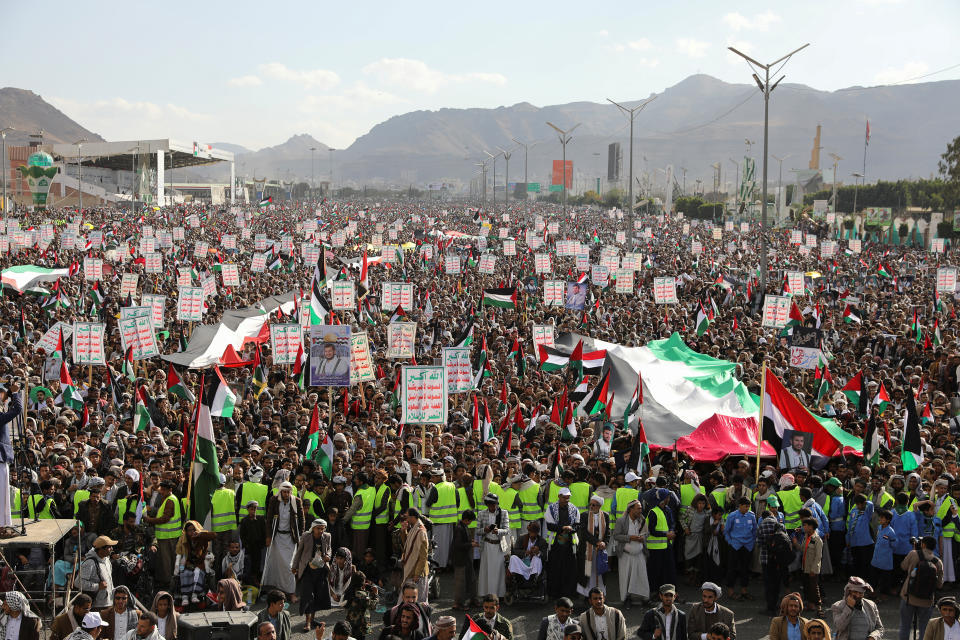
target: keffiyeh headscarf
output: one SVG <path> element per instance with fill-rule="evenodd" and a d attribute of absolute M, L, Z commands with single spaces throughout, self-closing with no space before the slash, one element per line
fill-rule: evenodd
<path fill-rule="evenodd" d="M 345 557 L 344 567 L 341 569 L 335 559 L 330 564 L 328 580 L 330 588 L 339 595 L 343 594 L 349 585 L 353 575 L 354 568 L 352 564 L 352 555 L 350 550 L 344 546 L 336 550 L 335 557 Z"/>
<path fill-rule="evenodd" d="M 30 609 L 29 601 L 26 596 L 18 592 L 12 591 L 5 593 L 3 597 L 4 601 L 11 610 L 20 612 L 21 616 L 34 618 L 37 617 Z M 7 636 L 6 631 L 10 616 L 6 614 L 0 616 L 0 640 L 5 640 Z"/>

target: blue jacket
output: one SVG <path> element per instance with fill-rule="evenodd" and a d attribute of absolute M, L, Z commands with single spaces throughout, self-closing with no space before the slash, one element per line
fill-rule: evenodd
<path fill-rule="evenodd" d="M 741 513 L 739 509 L 727 515 L 724 527 L 724 538 L 731 547 L 736 550 L 744 548 L 752 552 L 757 536 L 757 520 L 755 515 L 751 510 L 746 513 Z"/>
<path fill-rule="evenodd" d="M 812 498 L 804 504 L 804 508 L 808 509 L 813 513 L 812 517 L 817 520 L 818 524 L 817 534 L 823 537 L 830 532 L 829 522 L 827 517 L 821 506 Z"/>
<path fill-rule="evenodd" d="M 854 507 L 851 509 L 847 519 L 847 542 L 851 547 L 862 546 L 872 546 L 874 541 L 871 534 L 870 523 L 873 513 L 873 503 L 867 500 L 865 510 L 861 513 L 858 507 Z"/>
<path fill-rule="evenodd" d="M 831 532 L 836 531 L 842 532 L 845 531 L 845 513 L 846 515 L 844 500 L 843 496 L 838 492 L 831 497 L 828 518 Z"/>
<path fill-rule="evenodd" d="M 879 528 L 872 558 L 871 565 L 881 570 L 893 570 L 893 547 L 897 542 L 897 533 L 890 525 Z"/>
<path fill-rule="evenodd" d="M 916 519 L 913 512 L 907 511 L 902 514 L 893 511 L 893 519 L 890 526 L 897 532 L 897 539 L 893 549 L 893 553 L 899 555 L 907 555 L 913 548 L 910 538 L 919 536 L 919 531 Z"/>

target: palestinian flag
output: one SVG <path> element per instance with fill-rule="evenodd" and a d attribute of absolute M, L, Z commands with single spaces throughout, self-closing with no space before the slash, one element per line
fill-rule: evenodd
<path fill-rule="evenodd" d="M 66 359 L 65 354 L 65 348 L 63 340 L 63 335 L 62 324 L 58 329 L 58 337 L 57 344 L 51 356 L 51 357 L 59 359 L 63 361 L 67 360 Z"/>
<path fill-rule="evenodd" d="M 133 347 L 129 346 L 124 354 L 124 358 L 121 369 L 121 374 L 128 378 L 133 383 L 136 379 L 134 372 Z"/>
<path fill-rule="evenodd" d="M 710 321 L 708 316 L 701 302 L 696 321 L 696 334 L 698 337 L 703 335 L 708 329 Z"/>
<path fill-rule="evenodd" d="M 168 364 L 167 377 L 167 392 L 175 395 L 190 402 L 195 402 L 195 396 L 189 388 L 183 383 L 182 379 L 172 364 Z"/>
<path fill-rule="evenodd" d="M 220 487 L 219 480 L 220 471 L 212 420 L 211 401 L 219 384 L 216 380 L 221 380 L 218 369 L 213 384 L 205 384 L 205 374 L 201 380 L 201 396 L 197 405 L 194 450 L 193 458 L 194 462 L 191 480 L 193 484 L 192 493 L 192 517 L 206 528 L 211 528 L 212 510 L 212 495 Z"/>
<path fill-rule="evenodd" d="M 133 418 L 134 432 L 147 431 L 150 427 L 154 426 L 149 410 L 145 392 L 142 387 L 137 387 L 136 392 L 136 404 Z"/>
<path fill-rule="evenodd" d="M 406 317 L 406 314 L 402 307 L 398 304 L 396 308 L 391 316 L 389 320 L 389 325 L 397 322 Z"/>
<path fill-rule="evenodd" d="M 569 395 L 571 402 L 579 403 L 585 398 L 589 390 L 589 383 L 590 381 L 589 376 L 585 376 L 580 381 L 575 388 Z"/>
<path fill-rule="evenodd" d="M 816 396 L 816 401 L 818 405 L 827 394 L 833 381 L 826 363 L 824 363 L 822 368 L 818 365 L 815 369 L 815 385 L 817 389 Z"/>
<path fill-rule="evenodd" d="M 643 399 L 642 384 L 642 373 L 638 377 L 637 383 L 629 401 L 628 402 L 624 411 L 623 418 L 623 427 L 625 431 L 629 431 L 629 424 L 632 415 L 637 412 L 642 404 Z"/>
<path fill-rule="evenodd" d="M 791 304 L 788 321 L 784 327 L 789 328 L 803 325 L 803 316 L 794 299 L 791 299 Z"/>
<path fill-rule="evenodd" d="M 325 279 L 319 282 L 315 273 L 311 287 L 310 310 L 310 325 L 322 324 L 326 315 L 330 313 L 332 309 L 324 296 Z"/>
<path fill-rule="evenodd" d="M 0 274 L 0 279 L 4 288 L 13 289 L 19 293 L 23 293 L 30 289 L 36 287 L 40 282 L 56 281 L 60 278 L 69 276 L 69 269 L 52 269 L 31 265 L 21 265 L 2 270 Z"/>
<path fill-rule="evenodd" d="M 272 202 L 272 197 L 265 197 L 259 202 L 258 206 L 262 208 L 267 206 L 271 204 Z"/>
<path fill-rule="evenodd" d="M 28 344 L 28 334 L 26 326 L 25 313 L 23 306 L 20 306 L 20 339 L 25 345 Z"/>
<path fill-rule="evenodd" d="M 208 387 L 204 393 L 205 400 L 211 417 L 218 416 L 224 418 L 231 418 L 233 414 L 234 408 L 237 402 L 237 398 L 223 378 L 219 367 L 214 367 L 214 371 L 215 375 L 211 375 L 207 382 Z"/>
<path fill-rule="evenodd" d="M 876 415 L 871 415 L 863 441 L 863 461 L 871 467 L 874 467 L 879 461 L 880 448 L 879 433 L 877 423 Z"/>
<path fill-rule="evenodd" d="M 931 405 L 928 401 L 924 406 L 923 411 L 920 416 L 920 424 L 927 424 L 933 421 L 934 417 Z"/>
<path fill-rule="evenodd" d="M 358 302 L 363 301 L 368 294 L 370 290 L 368 271 L 368 262 L 366 249 L 364 251 L 362 256 L 360 278 L 357 284 L 356 291 L 356 298 Z M 428 307 L 429 305 L 429 293 L 428 295 Z"/>
<path fill-rule="evenodd" d="M 886 267 L 881 263 L 879 263 L 877 269 L 877 276 L 883 278 L 890 278 L 892 277 Z"/>
<path fill-rule="evenodd" d="M 109 387 L 111 392 L 111 397 L 113 405 L 113 410 L 119 415 L 121 406 L 120 399 L 122 392 L 117 383 L 114 377 L 112 369 L 106 366 Z"/>
<path fill-rule="evenodd" d="M 884 386 L 882 380 L 877 395 L 873 400 L 872 405 L 879 407 L 879 412 L 882 416 L 890 402 L 889 396 Z"/>
<path fill-rule="evenodd" d="M 83 399 L 78 389 L 74 387 L 69 371 L 65 362 L 62 361 L 60 371 L 60 382 L 62 399 L 65 406 L 75 410 L 80 410 L 84 403 Z"/>
<path fill-rule="evenodd" d="M 843 448 L 841 444 L 805 406 L 783 386 L 782 382 L 767 368 L 765 374 L 763 394 L 762 420 L 762 436 L 777 452 L 781 450 L 785 431 L 792 430 L 813 434 L 812 449 L 812 459 L 827 458 L 840 454 Z"/>
<path fill-rule="evenodd" d="M 267 376 L 265 368 L 263 364 L 259 345 L 257 345 L 252 382 L 254 397 L 257 398 L 263 393 L 267 386 Z"/>
<path fill-rule="evenodd" d="M 453 347 L 465 347 L 470 346 L 473 342 L 473 336 L 474 318 L 471 314 L 467 319 L 464 325 L 453 337 Z"/>
<path fill-rule="evenodd" d="M 332 469 L 333 447 L 332 443 L 326 433 L 321 444 L 319 437 L 319 411 L 318 404 L 315 404 L 312 411 L 309 426 L 304 455 L 304 460 L 312 460 L 316 459 L 327 478 L 331 478 Z"/>
<path fill-rule="evenodd" d="M 934 323 L 933 332 L 933 346 L 939 346 L 943 344 L 942 338 L 939 327 L 938 320 L 935 319 Z"/>
<path fill-rule="evenodd" d="M 478 390 L 484 377 L 492 377 L 492 371 L 488 359 L 488 350 L 485 336 L 483 336 L 481 342 L 481 348 L 477 368 L 477 373 L 474 379 L 473 388 Z"/>
<path fill-rule="evenodd" d="M 99 286 L 99 281 L 94 281 L 93 285 L 88 292 L 93 304 L 96 308 L 102 307 L 104 302 L 104 297 L 100 291 Z"/>
<path fill-rule="evenodd" d="M 860 396 L 864 391 L 863 374 L 862 369 L 842 387 L 841 391 L 853 405 L 859 405 L 860 400 Z"/>
<path fill-rule="evenodd" d="M 559 370 L 567 366 L 570 361 L 570 356 L 566 355 L 555 349 L 538 343 L 538 353 L 540 365 L 542 371 L 550 372 Z"/>
<path fill-rule="evenodd" d="M 598 385 L 594 388 L 593 392 L 587 395 L 578 407 L 578 411 L 583 415 L 592 415 L 606 410 L 607 403 L 609 398 L 609 381 L 610 371 L 608 368 L 604 373 Z"/>
<path fill-rule="evenodd" d="M 912 388 L 907 390 L 906 397 L 906 411 L 904 416 L 901 461 L 905 472 L 912 471 L 921 465 L 924 459 L 920 434 L 919 421 Z"/>
<path fill-rule="evenodd" d="M 861 323 L 862 321 L 860 317 L 855 313 L 848 303 L 845 307 L 843 314 L 843 320 L 848 323 Z"/>
<path fill-rule="evenodd" d="M 467 624 L 461 636 L 460 640 L 487 640 L 488 636 L 480 629 L 469 615 L 466 615 Z M 479 213 L 474 215 L 478 217 Z"/>
<path fill-rule="evenodd" d="M 502 288 L 484 289 L 482 303 L 483 306 L 494 306 L 504 308 L 516 308 L 517 298 L 517 294 L 516 287 L 510 287 L 508 288 Z"/>
<path fill-rule="evenodd" d="M 306 366 L 307 356 L 303 349 L 302 339 L 298 345 L 298 350 L 293 369 L 294 376 L 297 377 L 298 383 L 297 381 L 298 386 L 301 391 L 305 390 L 305 386 L 304 383 L 308 367 Z"/>
<path fill-rule="evenodd" d="M 270 270 L 280 270 L 283 266 L 282 258 L 278 255 L 268 264 L 267 269 Z"/>

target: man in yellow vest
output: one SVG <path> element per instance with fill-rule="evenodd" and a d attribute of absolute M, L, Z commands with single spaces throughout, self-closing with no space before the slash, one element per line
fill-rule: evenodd
<path fill-rule="evenodd" d="M 670 547 L 670 543 L 675 537 L 675 532 L 671 530 L 666 512 L 670 501 L 671 493 L 667 488 L 658 488 L 656 495 L 658 503 L 648 512 L 646 522 L 648 533 L 646 544 L 649 554 L 647 565 L 650 593 L 657 593 L 663 584 L 675 584 L 676 571 L 673 551 Z"/>
<path fill-rule="evenodd" d="M 683 481 L 680 487 L 680 500 L 681 508 L 690 508 L 696 495 L 704 495 L 703 487 L 700 486 L 697 473 L 693 470 L 687 470 L 684 474 Z"/>
<path fill-rule="evenodd" d="M 124 514 L 129 511 L 135 513 L 139 500 L 139 489 L 140 473 L 135 469 L 131 468 L 124 471 L 124 485 L 118 489 L 116 505 L 117 505 L 118 523 L 122 524 Z"/>
<path fill-rule="evenodd" d="M 581 516 L 587 511 L 589 504 L 591 493 L 591 485 L 585 480 L 588 477 L 589 469 L 581 467 L 575 472 L 574 481 L 570 483 L 569 488 L 571 492 L 571 502 L 578 510 Z"/>
<path fill-rule="evenodd" d="M 430 470 L 432 484 L 427 493 L 424 500 L 424 509 L 427 515 L 433 523 L 432 538 L 436 543 L 434 558 L 440 568 L 446 568 L 449 558 L 450 544 L 452 540 L 453 530 L 458 518 L 458 511 L 459 499 L 456 485 L 452 482 L 446 481 L 443 466 L 435 465 Z"/>
<path fill-rule="evenodd" d="M 353 536 L 352 545 L 352 550 L 355 557 L 361 558 L 368 546 L 370 529 L 372 522 L 374 503 L 377 491 L 368 482 L 367 475 L 363 472 L 357 472 L 354 477 L 354 496 L 351 506 L 344 515 L 343 520 L 350 525 Z"/>
<path fill-rule="evenodd" d="M 789 533 L 801 526 L 799 512 L 803 507 L 803 501 L 799 495 L 799 488 L 795 484 L 795 479 L 792 474 L 788 473 L 780 477 L 780 490 L 776 493 L 779 499 L 784 513 L 784 525 Z"/>
<path fill-rule="evenodd" d="M 370 545 L 374 551 L 376 559 L 381 566 L 385 566 L 390 555 L 391 548 L 388 525 L 390 505 L 392 493 L 387 482 L 387 473 L 382 469 L 375 469 L 373 473 L 374 485 L 374 500 L 370 539 Z"/>
<path fill-rule="evenodd" d="M 507 487 L 503 491 L 500 502 L 500 506 L 508 511 L 509 517 L 509 525 L 512 544 L 519 538 L 522 521 L 523 503 L 520 497 L 519 491 L 523 484 L 524 478 L 521 474 L 517 473 L 507 479 Z"/>
<path fill-rule="evenodd" d="M 616 489 L 611 507 L 611 522 L 615 523 L 626 511 L 628 506 L 634 501 L 639 500 L 641 479 L 639 475 L 629 470 L 625 476 L 625 486 Z M 611 541 L 608 547 L 608 551 L 609 555 L 616 556 L 618 543 L 611 537 Z"/>
<path fill-rule="evenodd" d="M 146 514 L 143 519 L 146 523 L 154 526 L 155 536 L 157 540 L 157 561 L 155 565 L 155 576 L 156 584 L 162 587 L 170 584 L 172 579 L 176 555 L 176 544 L 184 525 L 182 509 L 179 499 L 173 494 L 174 484 L 168 480 L 162 480 L 159 485 L 160 505 L 157 509 L 155 515 Z"/>
<path fill-rule="evenodd" d="M 26 513 L 23 515 L 31 520 L 38 519 L 56 519 L 59 515 L 54 497 L 56 488 L 53 482 L 48 479 L 40 483 L 41 493 L 28 496 L 26 500 Z"/>
<path fill-rule="evenodd" d="M 235 493 L 236 497 L 234 507 L 237 518 L 240 519 L 246 515 L 246 505 L 252 500 L 257 502 L 257 509 L 256 516 L 265 517 L 268 495 L 268 486 L 256 481 L 248 479 L 240 484 Z"/>
<path fill-rule="evenodd" d="M 219 567 L 223 557 L 226 553 L 230 541 L 234 538 L 237 527 L 237 519 L 235 509 L 236 496 L 234 491 L 225 487 L 227 478 L 222 472 L 219 476 L 220 486 L 211 497 L 211 529 L 217 536 L 214 541 L 213 550 L 216 557 L 217 567 Z"/>
<path fill-rule="evenodd" d="M 949 481 L 943 478 L 939 478 L 934 483 L 934 500 L 936 518 L 943 524 L 937 550 L 945 568 L 953 567 L 953 537 L 958 532 L 951 515 L 957 504 L 949 494 Z M 945 581 L 952 577 L 953 572 L 948 569 L 945 569 Z"/>

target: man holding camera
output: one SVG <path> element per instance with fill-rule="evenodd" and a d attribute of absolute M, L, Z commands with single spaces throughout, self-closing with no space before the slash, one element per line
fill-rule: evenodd
<path fill-rule="evenodd" d="M 925 536 L 921 539 L 912 538 L 914 549 L 904 557 L 901 567 L 907 576 L 900 590 L 901 601 L 900 606 L 900 621 L 899 640 L 909 640 L 912 631 L 915 618 L 919 637 L 923 638 L 930 618 L 936 590 L 942 588 L 944 580 L 943 562 L 936 555 L 937 539 L 931 536 Z"/>

